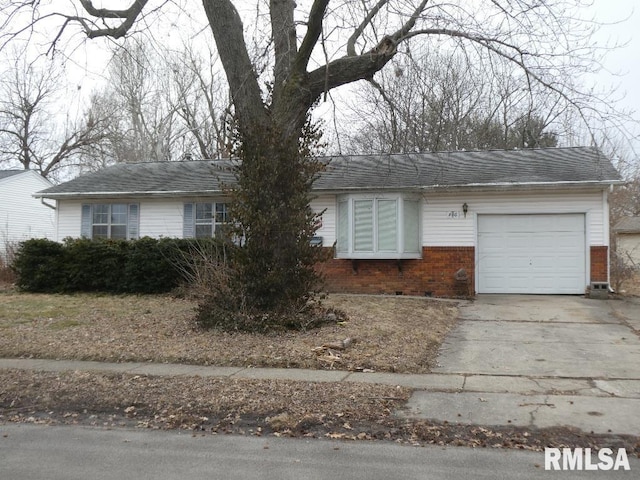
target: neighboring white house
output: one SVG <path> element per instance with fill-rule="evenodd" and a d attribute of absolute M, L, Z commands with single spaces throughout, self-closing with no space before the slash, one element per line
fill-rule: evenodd
<path fill-rule="evenodd" d="M 640 217 L 624 217 L 616 223 L 613 230 L 616 236 L 616 242 L 617 252 L 625 263 L 633 266 L 640 270 Z"/>
<path fill-rule="evenodd" d="M 324 158 L 328 166 L 314 185 L 313 209 L 324 214 L 317 234 L 324 247 L 333 249 L 334 258 L 320 266 L 330 290 L 441 296 L 460 294 L 460 288 L 472 293 L 511 293 L 582 294 L 591 282 L 608 282 L 609 212 L 608 187 L 621 181 L 610 160 L 591 147 L 386 155 L 338 156 Z M 116 165 L 40 192 L 36 196 L 57 200 L 57 238 L 86 236 L 90 238 L 187 237 L 212 236 L 228 219 L 221 185 L 234 183 L 228 161 L 202 161 L 131 164 Z"/>
<path fill-rule="evenodd" d="M 40 199 L 33 198 L 33 194 L 45 188 L 50 188 L 53 184 L 34 171 L 20 170 L 0 170 L 0 255 L 4 255 L 8 247 L 16 244 L 21 241 L 32 238 L 55 238 L 55 202 L 51 202 L 47 205 Z"/>

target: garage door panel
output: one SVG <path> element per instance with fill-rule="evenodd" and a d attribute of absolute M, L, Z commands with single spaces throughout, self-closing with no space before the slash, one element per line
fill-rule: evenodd
<path fill-rule="evenodd" d="M 553 293 L 578 294 L 584 291 L 586 273 L 585 232 L 585 218 L 583 214 L 538 215 L 478 215 L 478 246 L 479 258 L 478 293 L 532 293 L 549 294 Z"/>

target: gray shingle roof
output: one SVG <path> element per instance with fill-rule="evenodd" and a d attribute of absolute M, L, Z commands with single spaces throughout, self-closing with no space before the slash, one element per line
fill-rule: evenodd
<path fill-rule="evenodd" d="M 426 153 L 415 154 L 367 155 L 323 157 L 327 167 L 315 184 L 315 191 L 336 191 L 394 189 L 409 189 L 502 186 L 526 184 L 603 184 L 620 181 L 620 177 L 608 158 L 594 148 L 588 147 Z M 233 180 L 228 161 L 194 161 L 188 162 L 176 162 L 121 164 L 110 167 L 98 172 L 81 176 L 75 179 L 40 192 L 38 196 L 54 198 L 77 196 L 140 195 L 176 195 L 180 194 L 203 195 L 221 192 L 223 184 L 232 184 Z"/>
<path fill-rule="evenodd" d="M 640 233 L 640 217 L 623 217 L 615 225 L 613 230 L 617 233 Z"/>

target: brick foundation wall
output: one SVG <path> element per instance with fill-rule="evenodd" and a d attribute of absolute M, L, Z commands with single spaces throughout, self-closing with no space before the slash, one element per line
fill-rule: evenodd
<path fill-rule="evenodd" d="M 608 246 L 590 246 L 590 277 L 592 282 L 608 282 Z"/>
<path fill-rule="evenodd" d="M 423 247 L 423 258 L 414 260 L 363 260 L 331 259 L 319 265 L 318 270 L 325 276 L 325 289 L 329 292 L 380 294 L 429 295 L 447 297 L 466 296 L 475 295 L 474 279 L 475 275 L 475 247 Z M 458 281 L 453 277 L 460 268 L 466 269 L 467 281 Z"/>

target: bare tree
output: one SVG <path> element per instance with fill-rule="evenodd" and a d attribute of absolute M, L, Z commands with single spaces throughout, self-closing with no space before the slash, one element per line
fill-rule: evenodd
<path fill-rule="evenodd" d="M 113 53 L 107 73 L 107 84 L 103 89 L 94 93 L 91 100 L 93 109 L 110 113 L 110 121 L 106 126 L 105 134 L 108 141 L 108 148 L 103 148 L 99 153 L 108 157 L 110 162 L 131 162 L 164 161 L 173 159 L 174 145 L 177 140 L 175 132 L 177 115 L 173 107 L 166 99 L 166 93 L 169 88 L 169 74 L 163 69 L 161 60 L 145 43 L 133 38 Z"/>
<path fill-rule="evenodd" d="M 171 73 L 171 92 L 169 101 L 181 121 L 180 134 L 183 139 L 182 149 L 185 155 L 207 159 L 230 156 L 229 146 L 231 142 L 229 127 L 232 109 L 226 85 L 220 76 L 215 52 L 206 49 L 203 56 L 188 45 L 167 58 L 166 67 Z"/>
<path fill-rule="evenodd" d="M 230 143 L 228 127 L 230 107 L 227 90 L 220 81 L 220 72 L 216 70 L 215 54 L 202 55 L 187 46 L 179 50 L 153 49 L 143 43 L 135 40 L 117 48 L 112 57 L 105 85 L 93 93 L 90 102 L 92 111 L 99 112 L 110 120 L 105 123 L 105 141 L 86 152 L 86 165 L 91 169 L 113 163 L 181 160 L 185 158 L 215 158 L 219 156 L 229 156 L 228 147 Z"/>
<path fill-rule="evenodd" d="M 457 54 L 444 55 L 435 53 L 417 59 L 413 57 L 394 59 L 393 68 L 381 73 L 377 80 L 371 80 L 356 91 L 355 100 L 348 103 L 354 113 L 348 121 L 357 127 L 342 129 L 349 133 L 350 152 L 355 153 L 377 153 L 499 148 L 526 148 L 557 145 L 556 135 L 549 130 L 550 124 L 560 113 L 552 108 L 546 109 L 547 95 L 527 89 L 507 69 L 495 79 L 487 78 L 483 70 L 468 64 Z"/>
<path fill-rule="evenodd" d="M 580 21 L 578 9 L 582 6 L 582 0 L 481 0 L 475 1 L 379 0 L 330 4 L 329 0 L 270 0 L 267 13 L 262 2 L 256 2 L 254 21 L 264 33 L 265 56 L 257 63 L 246 43 L 242 15 L 247 15 L 246 2 L 227 0 L 202 0 L 202 6 L 227 80 L 235 111 L 237 150 L 243 160 L 236 170 L 238 178 L 234 214 L 244 229 L 244 248 L 240 283 L 246 286 L 249 302 L 266 310 L 285 304 L 305 305 L 304 288 L 315 259 L 305 253 L 317 219 L 307 213 L 311 186 L 318 170 L 300 156 L 313 151 L 314 128 L 309 128 L 309 113 L 316 103 L 332 90 L 360 80 L 371 79 L 397 56 L 409 39 L 416 38 L 446 53 L 459 48 L 472 63 L 481 57 L 506 59 L 520 69 L 528 85 L 537 84 L 554 93 L 583 118 L 601 106 L 590 92 L 581 92 L 566 80 L 591 70 L 595 66 L 594 48 L 589 42 L 593 24 Z M 128 8 L 98 8 L 92 0 L 46 3 L 22 0 L 10 3 L 2 12 L 0 44 L 36 32 L 39 22 L 59 21 L 49 50 L 56 51 L 76 26 L 87 38 L 121 38 L 139 28 L 151 28 L 151 15 L 176 4 L 168 1 L 130 0 Z M 486 60 L 486 75 L 492 75 L 491 62 Z M 269 73 L 260 70 L 265 64 L 270 66 Z"/>
<path fill-rule="evenodd" d="M 102 141 L 104 137 L 102 130 L 104 118 L 89 112 L 77 120 L 66 114 L 59 117 L 59 122 L 55 121 L 59 107 L 57 103 L 63 86 L 61 73 L 54 65 L 48 64 L 42 67 L 15 58 L 9 62 L 15 65 L 5 71 L 1 79 L 0 104 L 0 161 L 8 165 L 19 165 L 26 170 L 36 170 L 44 177 L 53 177 L 60 169 L 74 165 L 83 150 Z"/>

